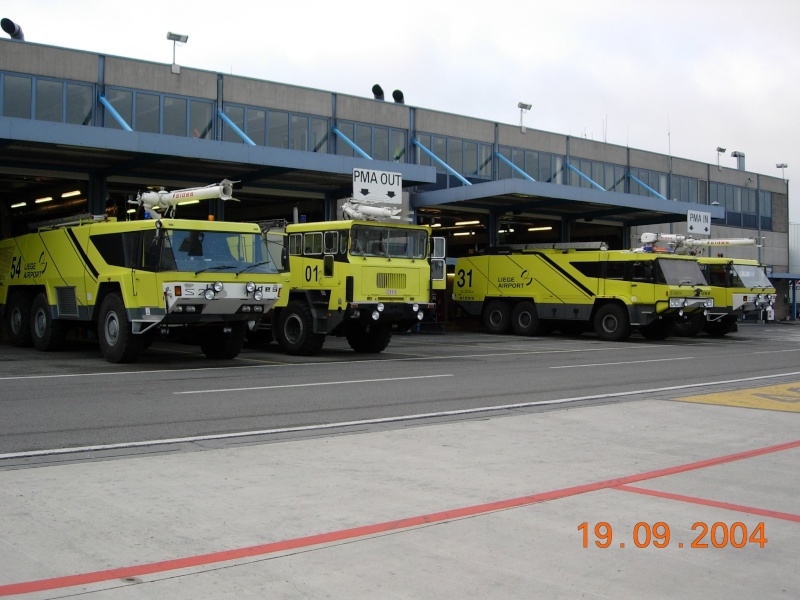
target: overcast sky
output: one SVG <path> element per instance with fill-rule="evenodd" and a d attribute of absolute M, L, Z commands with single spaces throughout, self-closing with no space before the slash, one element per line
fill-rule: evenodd
<path fill-rule="evenodd" d="M 673 0 L 669 2 L 645 0 L 495 0 L 488 2 L 416 0 L 394 3 L 354 0 L 307 0 L 303 2 L 143 0 L 119 4 L 95 0 L 4 0 L 0 15 L 19 23 L 27 41 L 165 63 L 172 62 L 173 44 L 165 38 L 168 31 L 189 35 L 188 43 L 176 47 L 179 65 L 367 97 L 373 84 L 380 83 L 389 99 L 392 91 L 401 88 L 409 105 L 506 123 L 520 123 L 519 101 L 533 105 L 524 116 L 525 126 L 716 164 L 718 145 L 728 149 L 719 162 L 735 169 L 734 149 L 745 153 L 747 170 L 771 176 L 782 176 L 775 164 L 788 162 L 787 179 L 800 167 L 800 111 L 800 0 Z M 792 222 L 800 222 L 800 193 L 790 196 Z"/>

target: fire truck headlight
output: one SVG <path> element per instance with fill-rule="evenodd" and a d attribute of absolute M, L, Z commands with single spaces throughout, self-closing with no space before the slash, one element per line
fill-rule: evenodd
<path fill-rule="evenodd" d="M 385 307 L 383 303 L 378 303 L 376 308 L 378 312 L 382 312 L 383 311 Z"/>
<path fill-rule="evenodd" d="M 263 292 L 260 290 L 258 290 L 254 292 L 253 296 L 255 301 L 261 301 L 263 297 Z"/>
<path fill-rule="evenodd" d="M 684 317 L 684 313 L 683 309 L 680 309 L 678 313 L 678 315 L 682 317 L 683 315 Z"/>
<path fill-rule="evenodd" d="M 412 309 L 414 312 L 418 312 L 419 310 L 419 304 L 415 303 L 412 305 Z"/>
<path fill-rule="evenodd" d="M 422 311 L 418 311 L 420 312 L 417 312 L 417 319 L 420 321 L 422 321 L 424 317 L 424 315 Z"/>
<path fill-rule="evenodd" d="M 380 317 L 380 312 L 377 310 L 376 310 L 372 312 L 371 316 L 374 321 L 378 321 Z"/>
<path fill-rule="evenodd" d="M 218 281 L 213 284 L 213 289 L 215 293 L 218 293 L 222 291 L 223 287 L 223 283 Z"/>
<path fill-rule="evenodd" d="M 255 291 L 256 287 L 254 282 L 247 282 L 246 285 L 246 290 L 248 293 L 252 293 Z"/>
<path fill-rule="evenodd" d="M 215 293 L 214 289 L 210 288 L 208 288 L 204 291 L 203 295 L 206 300 L 210 301 L 214 299 L 215 297 Z"/>

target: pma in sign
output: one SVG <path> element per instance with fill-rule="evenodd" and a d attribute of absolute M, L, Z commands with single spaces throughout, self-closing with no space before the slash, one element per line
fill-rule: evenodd
<path fill-rule="evenodd" d="M 689 234 L 710 235 L 711 217 L 711 212 L 706 212 L 689 210 L 687 213 L 687 229 Z"/>
<path fill-rule="evenodd" d="M 402 203 L 402 174 L 398 173 L 355 168 L 353 172 L 353 197 L 357 200 L 367 200 L 398 204 Z"/>

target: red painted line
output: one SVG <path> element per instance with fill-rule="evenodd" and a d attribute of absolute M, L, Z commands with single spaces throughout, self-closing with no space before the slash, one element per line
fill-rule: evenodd
<path fill-rule="evenodd" d="M 259 545 L 181 558 L 139 565 L 0 586 L 0 597 L 90 584 L 206 565 L 330 543 L 462 518 L 559 499 L 636 482 L 694 470 L 800 447 L 800 440 L 791 442 L 714 458 L 678 466 L 541 493 L 402 519 Z"/>
<path fill-rule="evenodd" d="M 645 495 L 690 503 L 719 508 L 763 516 L 784 520 L 792 521 L 800 523 L 800 515 L 775 511 L 711 500 L 652 490 L 624 485 L 620 485 L 612 489 L 620 490 Z"/>

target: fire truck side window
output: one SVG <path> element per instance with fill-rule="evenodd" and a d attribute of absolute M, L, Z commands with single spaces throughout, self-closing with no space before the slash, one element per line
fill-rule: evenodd
<path fill-rule="evenodd" d="M 709 270 L 706 274 L 709 285 L 716 286 L 725 287 L 727 286 L 726 279 L 726 270 L 725 265 L 710 265 Z"/>
<path fill-rule="evenodd" d="M 302 234 L 291 234 L 289 237 L 289 251 L 290 255 L 302 255 L 303 248 L 302 243 L 303 238 Z"/>
<path fill-rule="evenodd" d="M 318 255 L 322 253 L 322 232 L 315 232 L 313 233 L 306 233 L 304 236 L 304 255 Z"/>

